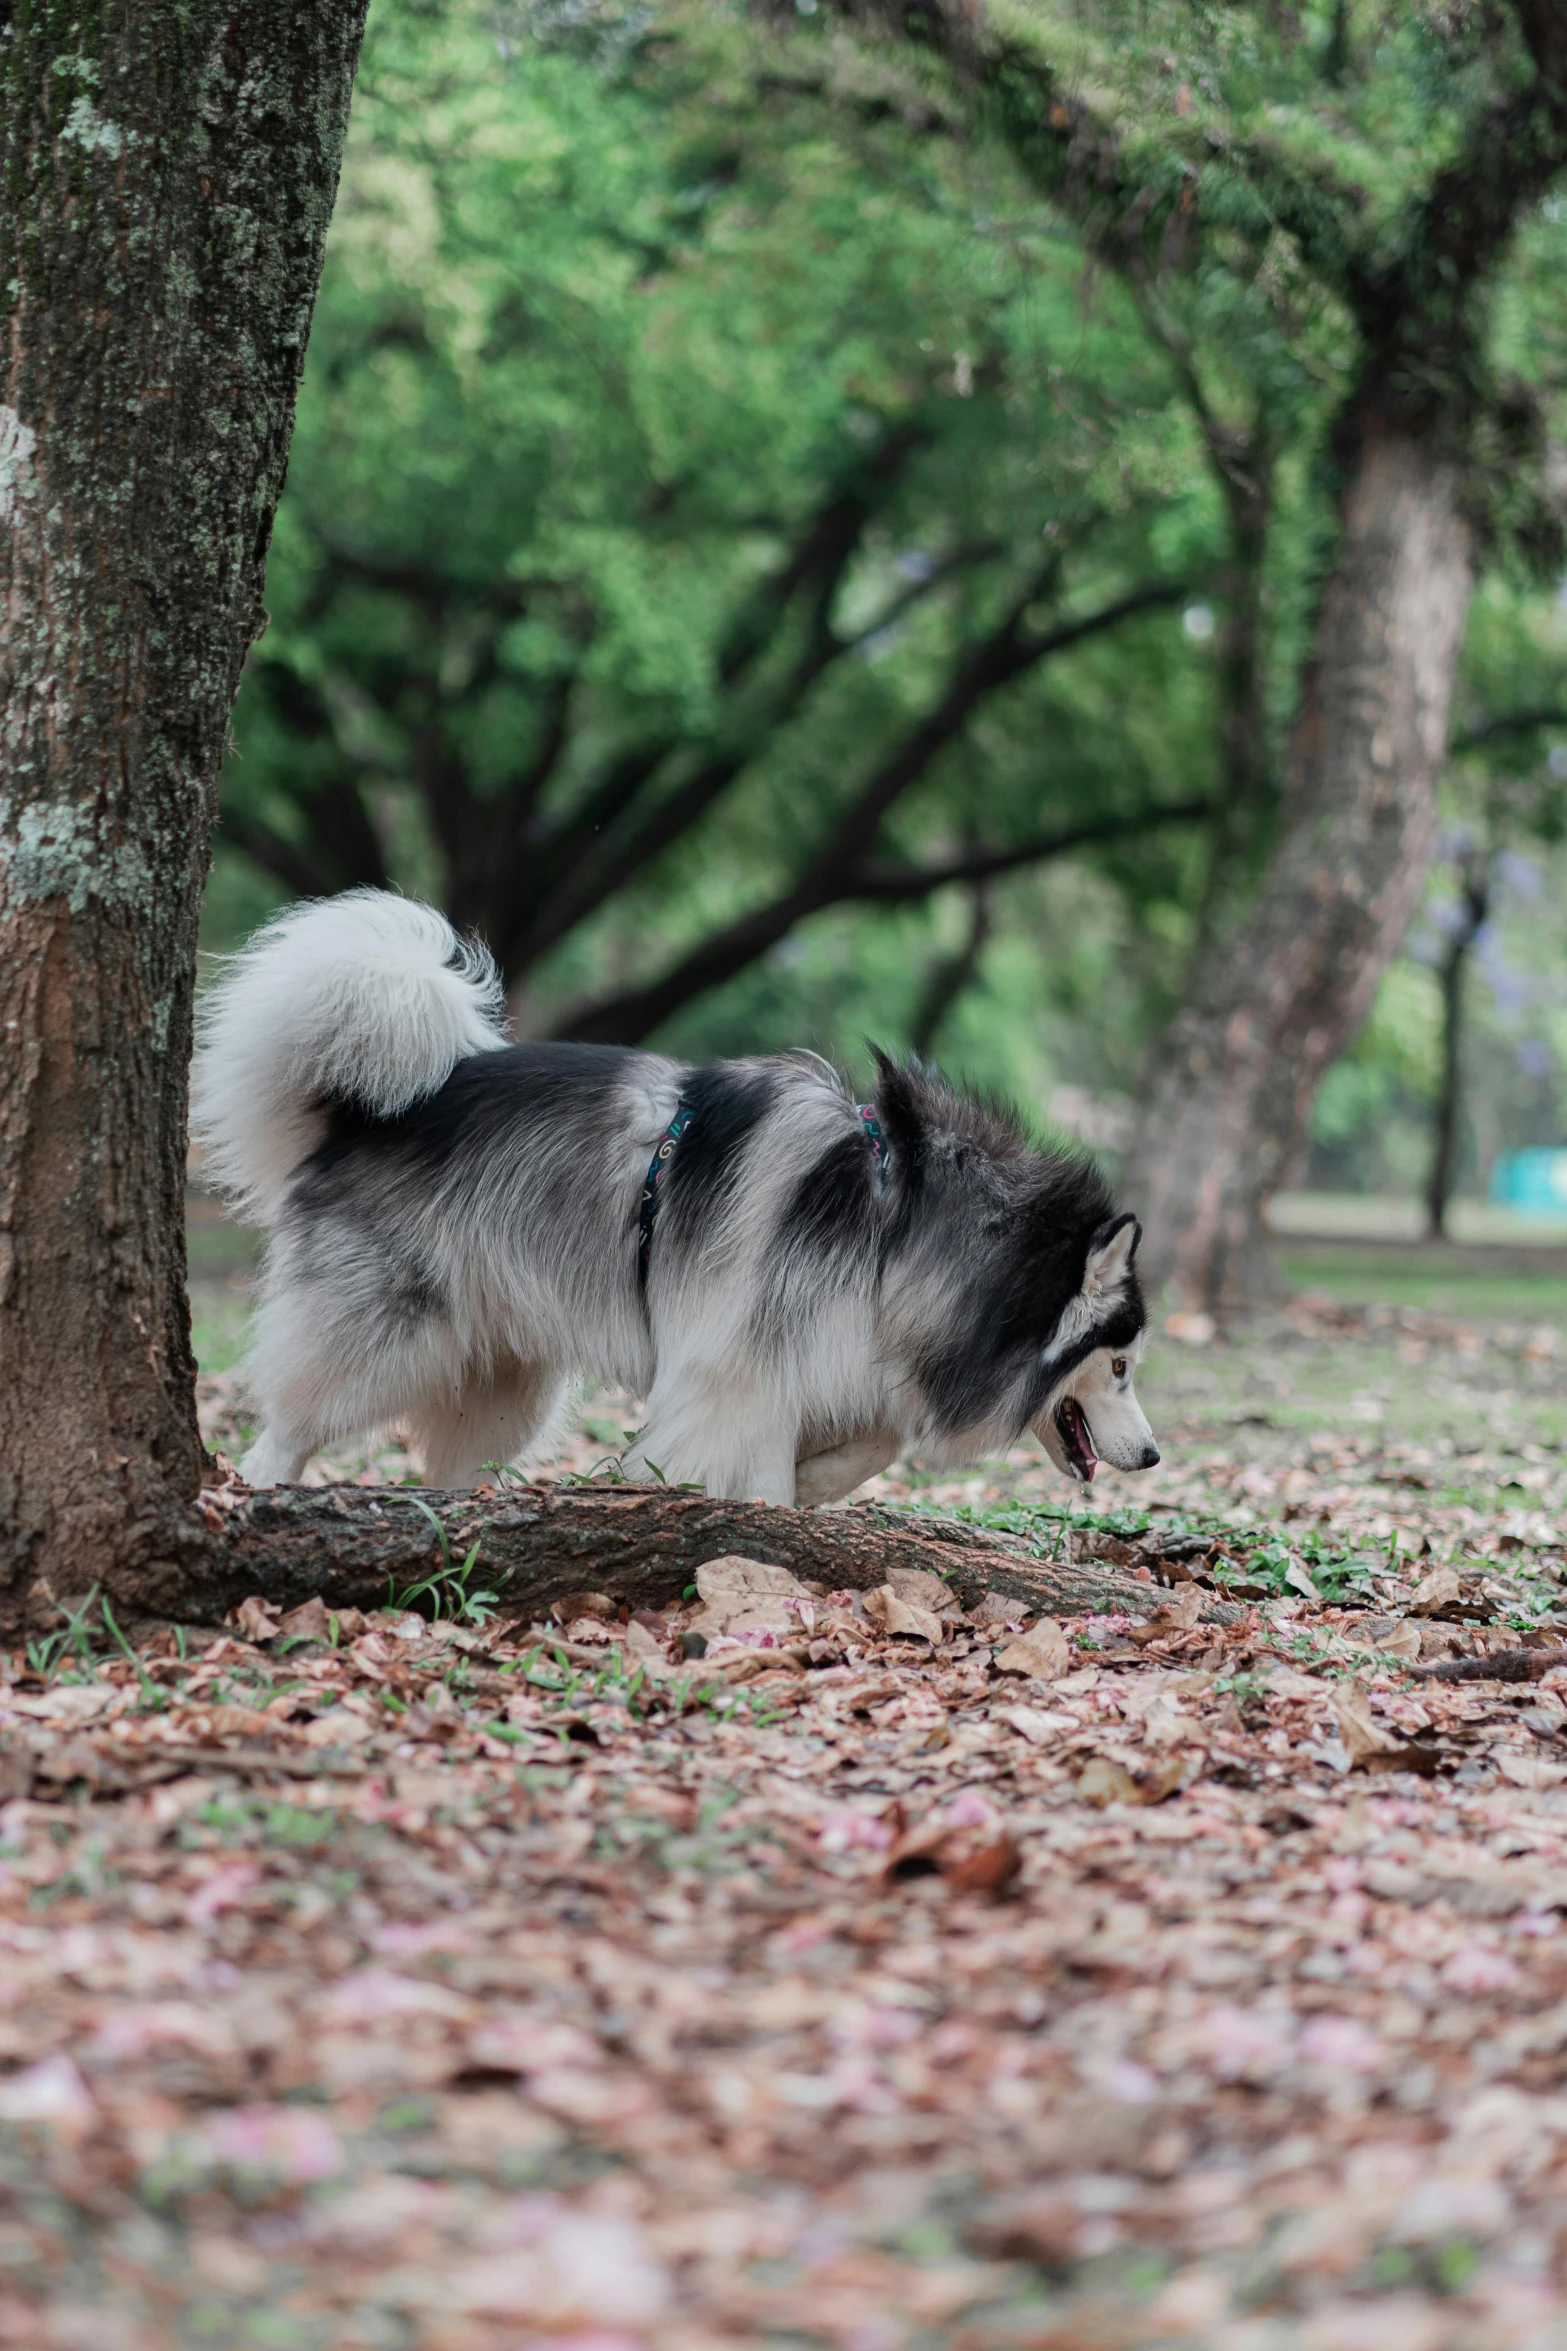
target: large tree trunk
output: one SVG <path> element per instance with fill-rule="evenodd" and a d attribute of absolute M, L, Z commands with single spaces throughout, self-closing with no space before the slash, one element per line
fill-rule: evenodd
<path fill-rule="evenodd" d="M 1321 611 L 1313 664 L 1293 732 L 1280 830 L 1256 899 L 1236 933 L 1218 938 L 1203 955 L 1188 1002 L 1161 1045 L 1127 1193 L 1145 1222 L 1144 1265 L 1153 1282 L 1170 1276 L 1183 1304 L 1221 1309 L 1255 1294 L 1264 1253 L 1264 1207 L 1298 1151 L 1317 1084 L 1354 1034 L 1418 900 L 1434 844 L 1436 779 L 1443 761 L 1454 676 L 1474 577 L 1473 532 L 1460 507 L 1457 470 L 1429 441 L 1388 427 L 1364 416 L 1343 501 L 1341 546 Z"/>
<path fill-rule="evenodd" d="M 339 163 L 366 0 L 115 0 L 85 12 L 27 0 L 0 15 L 0 275 L 8 310 L 0 379 L 0 1398 L 0 1600 L 80 1588 L 174 1544 L 201 1471 L 184 1275 L 182 1200 L 196 921 L 227 721 L 246 650 L 262 625 L 262 573 Z"/>

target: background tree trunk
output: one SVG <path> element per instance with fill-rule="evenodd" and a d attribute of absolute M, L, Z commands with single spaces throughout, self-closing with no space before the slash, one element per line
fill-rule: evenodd
<path fill-rule="evenodd" d="M 1340 554 L 1323 602 L 1313 662 L 1292 736 L 1280 831 L 1257 897 L 1237 932 L 1216 938 L 1201 959 L 1188 1002 L 1161 1046 L 1126 1189 L 1144 1221 L 1143 1262 L 1151 1284 L 1170 1276 L 1183 1304 L 1219 1309 L 1256 1294 L 1264 1248 L 1263 1209 L 1298 1151 L 1317 1084 L 1356 1031 L 1416 903 L 1429 864 L 1454 677 L 1474 578 L 1474 534 L 1460 507 L 1458 471 L 1430 437 L 1398 430 L 1363 415 L 1343 500 Z"/>
<path fill-rule="evenodd" d="M 0 1229 L 0 1601 L 80 1589 L 175 1544 L 204 1459 L 195 1423 L 183 1237 L 186 1100 L 198 911 L 226 725 L 247 648 L 262 626 L 262 574 L 339 164 L 366 0 L 116 1 L 90 11 L 20 0 L 0 42 L 0 275 L 9 314 L 0 377 Z"/>
<path fill-rule="evenodd" d="M 1470 954 L 1488 917 L 1490 893 L 1490 858 L 1484 849 L 1471 846 L 1460 862 L 1460 899 L 1438 974 L 1442 1003 L 1442 1063 L 1433 1128 L 1433 1152 L 1427 1187 L 1428 1238 L 1439 1240 L 1446 1236 L 1448 1212 L 1456 1174 L 1462 1094 L 1462 1036 L 1465 984 Z"/>

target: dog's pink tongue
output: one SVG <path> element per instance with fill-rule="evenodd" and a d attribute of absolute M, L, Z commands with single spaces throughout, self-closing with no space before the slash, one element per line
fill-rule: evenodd
<path fill-rule="evenodd" d="M 1067 1417 L 1069 1421 L 1078 1471 L 1084 1483 L 1092 1483 L 1098 1463 L 1089 1427 L 1081 1408 L 1073 1398 L 1068 1404 Z"/>
<path fill-rule="evenodd" d="M 1084 1458 L 1084 1472 L 1085 1482 L 1092 1483 L 1098 1466 L 1098 1460 L 1090 1428 L 1085 1415 L 1079 1406 L 1077 1414 L 1077 1430 Z"/>

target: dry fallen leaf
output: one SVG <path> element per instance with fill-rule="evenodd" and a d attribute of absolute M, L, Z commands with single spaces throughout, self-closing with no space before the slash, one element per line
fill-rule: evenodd
<path fill-rule="evenodd" d="M 1046 1711 L 1023 1705 L 1000 1706 L 994 1710 L 996 1719 L 1008 1724 L 1033 1745 L 1045 1743 L 1057 1735 L 1077 1729 L 1076 1717 L 1067 1714 Z"/>
<path fill-rule="evenodd" d="M 806 1669 L 807 1660 L 805 1650 L 798 1646 L 780 1646 L 769 1648 L 749 1648 L 723 1652 L 704 1661 L 704 1671 L 713 1671 L 730 1684 L 749 1683 L 768 1673 L 802 1674 Z"/>
<path fill-rule="evenodd" d="M 760 1561 L 738 1554 L 726 1554 L 697 1566 L 694 1579 L 701 1599 L 710 1606 L 740 1597 L 751 1599 L 763 1596 L 796 1596 L 804 1593 L 804 1587 L 791 1570 L 778 1564 Z"/>
<path fill-rule="evenodd" d="M 755 1631 L 800 1632 L 802 1625 L 800 1603 L 809 1600 L 803 1584 L 786 1568 L 732 1553 L 704 1563 L 695 1571 L 695 1582 L 704 1607 L 690 1627 L 708 1636 Z"/>
<path fill-rule="evenodd" d="M 592 1590 L 581 1590 L 563 1596 L 551 1604 L 550 1614 L 556 1623 L 564 1626 L 584 1617 L 596 1619 L 603 1623 L 612 1623 L 618 1618 L 619 1606 L 608 1594 Z"/>
<path fill-rule="evenodd" d="M 38 1693 L 7 1693 L 6 1703 L 12 1710 L 66 1729 L 74 1729 L 101 1716 L 116 1700 L 119 1694 L 112 1685 L 101 1683 L 89 1685 L 63 1685 Z"/>
<path fill-rule="evenodd" d="M 1073 1662 L 1073 1654 L 1065 1632 L 1054 1619 L 1044 1618 L 1027 1633 L 1015 1639 L 1000 1651 L 994 1660 L 997 1671 L 1043 1680 L 1058 1678 L 1069 1671 Z"/>
<path fill-rule="evenodd" d="M 1216 1324 L 1211 1316 L 1201 1310 L 1179 1310 L 1168 1315 L 1164 1325 L 1167 1335 L 1184 1345 L 1195 1348 L 1204 1347 L 1211 1343 L 1216 1334 Z"/>
<path fill-rule="evenodd" d="M 915 1599 L 903 1597 L 890 1583 L 864 1593 L 864 1605 L 867 1618 L 884 1634 L 915 1637 L 934 1646 L 940 1646 L 947 1628 L 944 1618 Z"/>
<path fill-rule="evenodd" d="M 983 1797 L 968 1792 L 911 1828 L 904 1827 L 902 1805 L 894 1805 L 889 1822 L 897 1834 L 882 1867 L 882 1883 L 889 1888 L 922 1877 L 939 1876 L 956 1891 L 997 1892 L 1020 1873 L 1023 1858 L 1014 1840 L 1003 1828 L 993 1806 Z"/>
<path fill-rule="evenodd" d="M 655 1670 L 659 1668 L 670 1670 L 663 1643 L 648 1626 L 633 1618 L 626 1627 L 623 1646 L 628 1663 L 641 1663 Z"/>
<path fill-rule="evenodd" d="M 1192 1630 L 1200 1623 L 1207 1596 L 1203 1588 L 1195 1582 L 1186 1582 L 1159 1610 L 1160 1621 L 1175 1630 Z"/>
<path fill-rule="evenodd" d="M 1408 1662 L 1414 1662 L 1421 1654 L 1421 1628 L 1403 1618 L 1367 1616 L 1349 1631 L 1349 1637 L 1356 1647 L 1372 1650 Z"/>
<path fill-rule="evenodd" d="M 331 1618 L 324 1602 L 318 1595 L 283 1615 L 277 1625 L 274 1637 L 289 1640 L 329 1640 L 331 1636 Z"/>
<path fill-rule="evenodd" d="M 1407 1604 L 1407 1614 L 1413 1617 L 1438 1617 L 1448 1612 L 1462 1597 L 1462 1582 L 1457 1570 L 1449 1566 L 1440 1566 L 1428 1573 L 1421 1581 Z"/>
<path fill-rule="evenodd" d="M 1149 1746 L 1160 1749 L 1194 1746 L 1200 1742 L 1201 1730 L 1198 1720 L 1165 1695 L 1160 1695 L 1144 1714 L 1142 1726 L 1144 1739 Z"/>
<path fill-rule="evenodd" d="M 1012 1838 L 1003 1833 L 999 1838 L 965 1851 L 949 1849 L 942 1857 L 941 1865 L 943 1877 L 955 1890 L 967 1892 L 995 1892 L 1012 1881 L 1022 1870 L 1022 1854 Z"/>
<path fill-rule="evenodd" d="M 236 1704 L 220 1704 L 207 1709 L 204 1717 L 212 1735 L 218 1737 L 251 1736 L 274 1727 L 271 1718 L 256 1709 Z"/>
<path fill-rule="evenodd" d="M 1068 1533 L 1064 1555 L 1073 1565 L 1094 1562 L 1129 1569 L 1146 1565 L 1147 1555 L 1142 1547 L 1106 1530 L 1090 1528 L 1075 1528 Z"/>
<path fill-rule="evenodd" d="M 299 1734 L 307 1745 L 317 1748 L 362 1744 L 374 1736 L 375 1725 L 367 1716 L 347 1707 L 335 1706 L 303 1726 Z"/>
<path fill-rule="evenodd" d="M 1337 1695 L 1335 1707 L 1339 1737 L 1353 1764 L 1360 1764 L 1370 1757 L 1395 1752 L 1401 1742 L 1377 1726 L 1372 1718 L 1366 1697 L 1356 1684 L 1346 1684 Z"/>
<path fill-rule="evenodd" d="M 960 1621 L 963 1613 L 960 1602 L 950 1586 L 943 1578 L 929 1571 L 894 1566 L 887 1571 L 886 1584 L 905 1603 L 925 1609 L 945 1619 Z"/>
<path fill-rule="evenodd" d="M 116 1766 L 99 1746 L 82 1736 L 71 1736 L 34 1759 L 33 1774 L 37 1779 L 61 1786 L 80 1780 L 90 1787 L 107 1787 L 115 1784 L 119 1776 Z"/>
<path fill-rule="evenodd" d="M 1090 1759 L 1077 1781 L 1077 1794 L 1082 1801 L 1102 1808 L 1114 1802 L 1142 1806 L 1158 1804 L 1178 1791 L 1188 1776 L 1190 1767 L 1186 1758 L 1173 1756 L 1134 1773 L 1111 1757 L 1097 1756 Z"/>
<path fill-rule="evenodd" d="M 252 1595 L 243 1600 L 233 1612 L 230 1620 L 244 1639 L 258 1645 L 276 1637 L 279 1629 L 279 1615 L 274 1606 L 259 1595 Z"/>
<path fill-rule="evenodd" d="M 395 1798 L 399 1803 L 422 1809 L 428 1809 L 453 1802 L 454 1790 L 451 1776 L 447 1773 L 432 1769 L 397 1770 L 392 1776 L 392 1787 Z"/>
<path fill-rule="evenodd" d="M 1528 1751 L 1505 1750 L 1495 1756 L 1496 1767 L 1503 1777 L 1515 1786 L 1536 1791 L 1558 1787 L 1567 1781 L 1567 1762 L 1555 1761 Z"/>
<path fill-rule="evenodd" d="M 1335 1707 L 1339 1737 L 1350 1759 L 1351 1768 L 1372 1772 L 1407 1770 L 1428 1776 L 1436 1769 L 1441 1751 L 1429 1740 L 1410 1742 L 1384 1731 L 1373 1721 L 1366 1697 L 1356 1686 L 1350 1683 L 1339 1692 Z"/>
<path fill-rule="evenodd" d="M 991 1627 L 1019 1631 L 1034 1612 L 1028 1602 L 1015 1596 L 990 1590 L 983 1595 L 970 1613 L 970 1621 L 977 1627 L 987 1629 Z"/>

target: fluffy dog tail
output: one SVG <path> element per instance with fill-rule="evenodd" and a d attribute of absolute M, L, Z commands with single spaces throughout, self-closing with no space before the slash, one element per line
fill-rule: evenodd
<path fill-rule="evenodd" d="M 485 948 L 461 940 L 438 910 L 388 893 L 365 889 L 286 908 L 234 955 L 200 1007 L 192 1083 L 192 1135 L 203 1151 L 207 1172 L 240 1213 L 266 1226 L 277 1218 L 288 1176 L 320 1142 L 329 1105 L 346 1102 L 382 1118 L 396 1114 L 439 1088 L 462 1057 L 507 1043 L 500 1024 L 501 982 Z"/>

